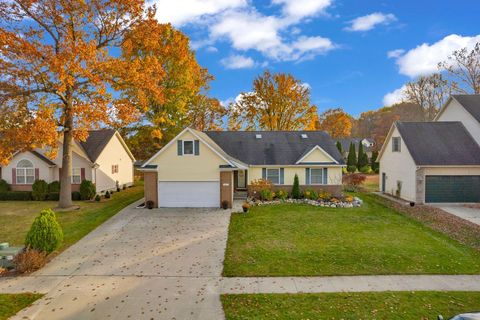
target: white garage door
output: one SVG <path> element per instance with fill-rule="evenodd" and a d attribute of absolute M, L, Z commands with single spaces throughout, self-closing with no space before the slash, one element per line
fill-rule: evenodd
<path fill-rule="evenodd" d="M 220 183 L 218 182 L 159 182 L 158 197 L 159 195 L 159 207 L 220 207 Z"/>

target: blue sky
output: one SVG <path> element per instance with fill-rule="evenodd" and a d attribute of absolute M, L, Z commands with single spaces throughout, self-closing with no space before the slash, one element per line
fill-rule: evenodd
<path fill-rule="evenodd" d="M 451 51 L 464 47 L 471 47 L 480 40 L 480 2 L 476 0 L 427 0 L 358 1 L 336 0 L 271 0 L 259 1 L 237 0 L 152 0 L 157 6 L 157 18 L 162 22 L 171 22 L 190 37 L 201 65 L 208 68 L 215 78 L 212 84 L 211 95 L 223 101 L 234 99 L 239 93 L 251 91 L 253 79 L 267 69 L 276 72 L 289 72 L 311 87 L 312 100 L 318 107 L 320 112 L 333 107 L 342 107 L 348 112 L 356 116 L 365 111 L 378 108 L 401 99 L 401 88 L 404 83 L 420 75 L 435 72 L 437 63 L 443 60 Z"/>

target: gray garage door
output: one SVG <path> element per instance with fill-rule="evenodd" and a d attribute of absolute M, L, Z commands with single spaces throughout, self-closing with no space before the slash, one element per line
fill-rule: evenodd
<path fill-rule="evenodd" d="M 461 202 L 465 203 L 472 202 L 480 202 L 480 176 L 426 176 L 425 202 L 430 203 L 452 203 Z"/>

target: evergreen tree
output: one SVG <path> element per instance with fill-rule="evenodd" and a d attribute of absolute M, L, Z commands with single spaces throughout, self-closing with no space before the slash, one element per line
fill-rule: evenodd
<path fill-rule="evenodd" d="M 364 148 L 362 142 L 359 142 L 358 152 L 357 163 L 357 168 L 360 169 L 368 165 L 368 157 L 364 150 Z"/>
<path fill-rule="evenodd" d="M 370 161 L 370 165 L 373 171 L 376 172 L 378 171 L 379 167 L 379 163 L 377 161 L 378 155 L 378 151 L 373 151 L 372 154 Z"/>
<path fill-rule="evenodd" d="M 301 193 L 300 195 L 299 179 L 297 174 L 295 174 L 294 179 L 294 181 L 291 194 L 293 199 L 300 199 Z"/>
<path fill-rule="evenodd" d="M 336 146 L 342 156 L 343 156 L 343 150 L 342 145 L 339 140 L 338 142 L 337 140 L 336 145 Z"/>
<path fill-rule="evenodd" d="M 347 170 L 350 172 L 354 172 L 356 171 L 357 159 L 356 155 L 355 146 L 353 142 L 351 142 L 350 145 L 347 161 Z"/>

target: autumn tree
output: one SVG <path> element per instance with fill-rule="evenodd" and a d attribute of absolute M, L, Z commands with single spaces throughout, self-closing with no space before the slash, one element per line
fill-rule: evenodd
<path fill-rule="evenodd" d="M 466 48 L 454 51 L 447 59 L 447 60 L 439 64 L 439 69 L 442 71 L 446 71 L 449 76 L 452 80 L 452 91 L 464 94 L 480 94 L 480 43 L 476 43 L 475 47 L 470 51 Z"/>
<path fill-rule="evenodd" d="M 450 89 L 448 81 L 444 79 L 442 75 L 437 73 L 429 76 L 421 76 L 414 81 L 406 83 L 404 94 L 406 101 L 420 105 L 424 110 L 425 115 L 424 119 L 428 121 L 433 120 L 439 109 L 444 103 L 449 96 L 450 92 Z"/>
<path fill-rule="evenodd" d="M 162 99 L 164 90 L 151 80 L 152 73 L 162 77 L 162 66 L 155 57 L 125 58 L 112 55 L 115 49 L 123 46 L 126 32 L 147 17 L 152 18 L 156 12 L 152 9 L 145 13 L 144 0 L 121 0 L 113 1 L 91 0 L 82 1 L 70 0 L 14 0 L 0 2 L 0 18 L 2 22 L 0 29 L 0 92 L 1 118 L 0 147 L 2 160 L 7 162 L 14 152 L 49 146 L 51 157 L 56 153 L 58 137 L 62 139 L 62 165 L 61 186 L 59 207 L 68 207 L 72 204 L 71 195 L 72 144 L 73 138 L 85 140 L 89 129 L 116 122 L 127 123 L 135 119 L 137 107 L 146 105 L 146 96 Z M 132 101 L 126 94 L 135 92 L 136 101 Z"/>
<path fill-rule="evenodd" d="M 330 109 L 322 113 L 319 118 L 317 129 L 325 131 L 334 138 L 344 138 L 350 136 L 352 127 L 352 117 L 345 112 L 340 108 L 335 109 Z"/>
<path fill-rule="evenodd" d="M 229 127 L 234 130 L 244 129 L 247 130 L 298 130 L 303 129 L 310 130 L 315 128 L 315 123 L 317 120 L 317 107 L 310 102 L 310 89 L 292 76 L 293 75 L 282 73 L 272 74 L 266 70 L 263 75 L 258 76 L 254 81 L 252 91 L 247 93 L 242 93 L 240 97 L 237 101 L 230 104 L 229 109 Z"/>

